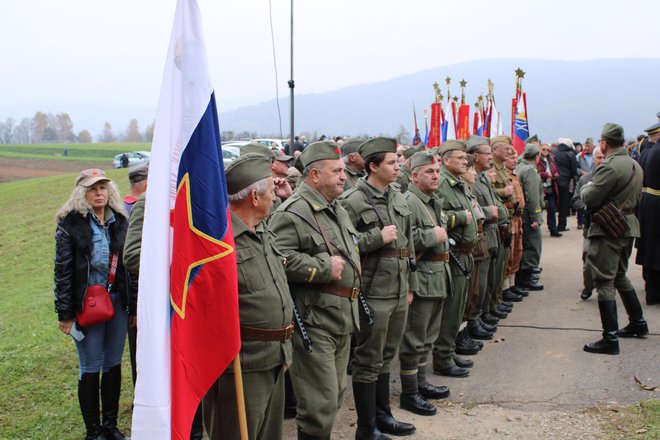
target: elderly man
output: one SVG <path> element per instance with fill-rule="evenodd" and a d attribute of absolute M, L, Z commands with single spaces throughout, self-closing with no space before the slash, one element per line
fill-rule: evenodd
<path fill-rule="evenodd" d="M 231 220 L 235 242 L 238 271 L 238 295 L 242 345 L 240 352 L 248 430 L 251 439 L 267 439 L 281 438 L 282 430 L 284 399 L 284 372 L 292 362 L 291 338 L 293 333 L 293 309 L 284 267 L 285 261 L 274 245 L 275 237 L 263 221 L 268 218 L 275 198 L 276 186 L 271 173 L 270 160 L 263 155 L 251 153 L 234 160 L 227 168 L 226 174 Z M 213 385 L 203 401 L 204 422 L 209 439 L 240 439 L 240 428 L 236 421 L 238 417 L 235 395 L 235 384 L 231 365 Z"/>
<path fill-rule="evenodd" d="M 411 261 L 414 257 L 411 214 L 406 201 L 394 184 L 399 168 L 396 152 L 396 140 L 384 137 L 376 137 L 361 144 L 358 151 L 365 161 L 366 178 L 359 181 L 357 187 L 342 196 L 341 202 L 359 233 L 357 244 L 361 255 L 364 271 L 362 289 L 373 314 L 373 326 L 368 326 L 363 317 L 357 336 L 352 376 L 358 423 L 356 439 L 384 438 L 383 434 L 406 435 L 416 431 L 412 424 L 399 422 L 392 417 L 389 401 L 389 391 L 390 365 L 400 344 L 405 326 L 409 302 L 419 285 Z"/>
<path fill-rule="evenodd" d="M 603 328 L 602 339 L 584 346 L 584 350 L 592 353 L 619 354 L 618 336 L 625 337 L 645 337 L 648 333 L 648 329 L 637 294 L 626 274 L 634 240 L 639 235 L 640 227 L 634 212 L 642 191 L 643 172 L 640 166 L 628 156 L 624 146 L 625 139 L 622 126 L 608 122 L 603 128 L 599 145 L 606 158 L 595 170 L 591 182 L 582 187 L 580 195 L 590 214 L 591 223 L 588 230 L 589 245 L 586 258 L 587 268 L 591 275 L 598 294 L 598 304 Z M 629 318 L 629 324 L 619 332 L 616 303 L 616 293 L 617 289 Z M 625 222 L 620 230 L 613 230 L 612 226 L 616 220 Z M 618 209 L 619 213 L 612 213 Z"/>
<path fill-rule="evenodd" d="M 269 223 L 276 236 L 276 245 L 287 260 L 286 273 L 294 299 L 313 344 L 312 352 L 306 352 L 301 335 L 295 333 L 293 341 L 294 351 L 291 375 L 297 400 L 297 412 L 298 440 L 330 438 L 335 418 L 342 401 L 347 382 L 345 373 L 348 362 L 350 335 L 359 328 L 359 321 L 356 295 L 360 287 L 360 259 L 356 246 L 357 234 L 346 211 L 335 200 L 342 194 L 345 181 L 345 166 L 336 143 L 330 141 L 311 143 L 299 157 L 303 170 L 303 180 L 296 193 L 281 205 L 272 215 Z"/>
<path fill-rule="evenodd" d="M 583 262 L 583 289 L 580 296 L 582 300 L 586 300 L 591 297 L 593 288 L 593 282 L 591 276 L 587 270 L 586 263 L 586 254 L 589 244 L 589 240 L 587 236 L 589 224 L 588 218 L 585 216 L 585 220 L 583 236 L 584 237 L 583 244 L 582 260 Z M 584 214 L 586 207 L 580 196 L 581 187 L 592 181 L 593 172 L 590 172 L 580 177 L 575 189 L 574 195 L 571 202 L 573 209 Z M 604 160 L 604 156 L 600 148 L 598 147 L 592 150 L 593 162 L 594 169 Z"/>

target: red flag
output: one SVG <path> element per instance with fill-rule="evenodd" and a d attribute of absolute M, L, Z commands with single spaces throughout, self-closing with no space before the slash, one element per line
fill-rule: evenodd
<path fill-rule="evenodd" d="M 458 117 L 458 124 L 457 139 L 467 139 L 470 135 L 469 117 L 470 113 L 470 106 L 467 104 L 461 104 L 459 108 Z"/>
<path fill-rule="evenodd" d="M 432 148 L 441 145 L 441 131 L 442 122 L 441 118 L 442 110 L 440 102 L 435 102 L 431 104 L 431 126 L 427 148 Z"/>

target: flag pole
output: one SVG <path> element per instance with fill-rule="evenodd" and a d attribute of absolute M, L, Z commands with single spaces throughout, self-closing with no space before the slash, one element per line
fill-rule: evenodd
<path fill-rule="evenodd" d="M 246 415 L 244 394 L 240 358 L 240 354 L 235 357 L 233 363 L 235 384 L 239 422 L 241 436 L 241 440 L 248 440 L 248 435 Z"/>

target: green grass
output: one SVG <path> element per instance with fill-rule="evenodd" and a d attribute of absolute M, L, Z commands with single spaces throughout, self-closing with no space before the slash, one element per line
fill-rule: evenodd
<path fill-rule="evenodd" d="M 0 156 L 4 157 L 28 159 L 67 160 L 86 161 L 112 160 L 118 154 L 129 151 L 151 151 L 151 144 L 147 142 L 142 143 L 124 143 L 102 144 L 16 144 L 0 145 Z M 68 149 L 67 156 L 64 156 L 64 148 Z"/>
<path fill-rule="evenodd" d="M 63 335 L 58 329 L 53 303 L 53 268 L 55 223 L 54 214 L 70 195 L 76 174 L 70 174 L 0 184 L 0 352 L 0 439 L 77 439 L 85 437 L 77 400 L 77 382 L 78 368 L 75 347 L 71 338 Z M 132 397 L 132 384 L 130 378 L 130 364 L 126 347 L 123 371 L 123 387 L 119 421 L 122 428 L 128 430 Z M 127 170 L 108 170 L 108 175 L 120 185 L 123 195 L 128 191 Z"/>

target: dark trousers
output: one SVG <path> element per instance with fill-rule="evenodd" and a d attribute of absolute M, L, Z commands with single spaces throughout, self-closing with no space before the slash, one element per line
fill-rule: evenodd
<path fill-rule="evenodd" d="M 557 233 L 557 196 L 551 188 L 550 191 L 546 196 L 547 208 L 547 223 L 549 230 L 553 233 Z"/>
<path fill-rule="evenodd" d="M 646 301 L 648 305 L 660 304 L 660 271 L 651 270 L 645 267 L 643 270 L 643 276 L 645 281 Z"/>
<path fill-rule="evenodd" d="M 559 231 L 565 230 L 567 226 L 567 218 L 569 214 L 570 204 L 570 192 L 568 187 L 558 186 L 559 194 L 558 193 L 559 200 L 559 205 L 558 228 Z"/>

